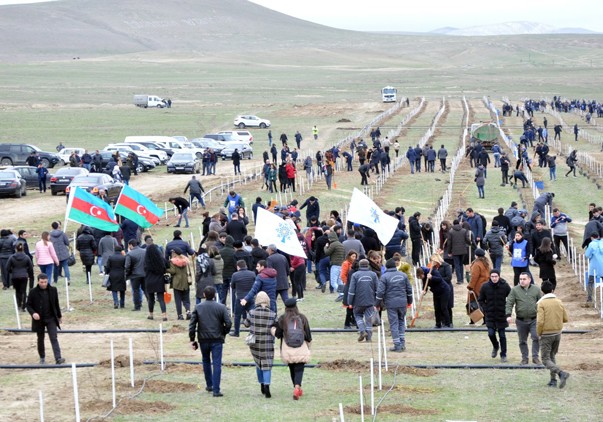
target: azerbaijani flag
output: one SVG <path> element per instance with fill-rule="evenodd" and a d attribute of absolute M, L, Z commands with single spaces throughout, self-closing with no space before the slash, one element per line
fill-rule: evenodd
<path fill-rule="evenodd" d="M 99 198 L 78 187 L 73 187 L 70 192 L 69 200 L 67 208 L 67 219 L 94 228 L 110 232 L 119 231 L 119 225 L 116 220 L 115 214 L 111 206 Z"/>
<path fill-rule="evenodd" d="M 164 212 L 163 210 L 159 208 L 148 198 L 127 185 L 125 185 L 122 190 L 115 206 L 115 213 L 120 215 L 134 222 L 143 228 L 147 228 L 151 227 L 159 221 Z"/>

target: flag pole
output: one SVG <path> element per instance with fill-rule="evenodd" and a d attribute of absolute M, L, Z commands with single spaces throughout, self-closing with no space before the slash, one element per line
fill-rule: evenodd
<path fill-rule="evenodd" d="M 72 205 L 75 195 L 77 187 L 78 186 L 74 186 L 70 189 L 68 201 L 65 213 L 64 223 L 62 228 L 64 233 L 67 229 L 68 216 L 71 209 Z"/>

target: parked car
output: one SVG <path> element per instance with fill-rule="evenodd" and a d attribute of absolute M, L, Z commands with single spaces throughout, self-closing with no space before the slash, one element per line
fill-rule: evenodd
<path fill-rule="evenodd" d="M 134 152 L 139 158 L 142 157 L 151 159 L 154 161 L 155 165 L 159 165 L 161 163 L 159 159 L 150 155 L 150 154 L 145 151 L 136 151 L 127 144 L 108 144 L 103 150 L 112 152 L 117 151 L 124 152 L 127 154 Z"/>
<path fill-rule="evenodd" d="M 172 156 L 174 151 L 172 149 L 163 147 L 163 146 L 151 141 L 143 141 L 133 142 L 132 140 L 132 143 L 136 143 L 142 145 L 146 147 L 150 150 L 157 150 L 165 152 L 167 154 L 168 158 Z M 125 143 L 130 143 L 130 141 L 129 141 Z"/>
<path fill-rule="evenodd" d="M 251 146 L 244 142 L 228 142 L 225 147 L 220 153 L 222 160 L 228 159 L 232 158 L 232 155 L 235 149 L 237 149 L 242 159 L 253 159 L 253 150 Z"/>
<path fill-rule="evenodd" d="M 233 131 L 222 131 L 218 132 L 218 134 L 229 135 L 234 139 L 240 141 L 246 142 L 249 144 L 253 144 L 253 137 L 251 133 L 249 131 L 245 130 L 237 130 Z"/>
<path fill-rule="evenodd" d="M 51 193 L 54 197 L 59 193 L 65 193 L 65 190 L 67 187 L 76 176 L 85 175 L 89 174 L 88 170 L 84 168 L 78 167 L 64 167 L 59 169 L 50 179 L 50 185 Z"/>
<path fill-rule="evenodd" d="M 210 138 L 196 138 L 190 141 L 194 145 L 205 150 L 210 148 L 218 154 L 224 147 L 224 143 Z"/>
<path fill-rule="evenodd" d="M 167 164 L 167 173 L 200 173 L 201 165 L 201 158 L 192 152 L 176 152 Z"/>
<path fill-rule="evenodd" d="M 181 142 L 188 142 L 188 138 L 185 136 L 177 135 L 175 136 L 171 136 L 175 139 Z"/>
<path fill-rule="evenodd" d="M 0 195 L 12 195 L 18 198 L 27 195 L 27 185 L 25 179 L 23 179 L 18 171 L 10 169 L 0 171 Z"/>
<path fill-rule="evenodd" d="M 114 152 L 110 151 L 104 151 L 98 151 L 101 156 L 101 162 L 102 168 L 96 169 L 93 163 L 92 170 L 93 173 L 109 173 L 107 169 L 107 165 L 113 156 Z M 142 157 L 138 157 L 138 162 L 137 172 L 146 172 L 156 167 L 153 160 L 149 158 Z M 128 154 L 124 152 L 120 152 L 119 155 L 122 162 L 126 162 Z M 94 158 L 96 153 L 92 154 L 94 164 Z"/>
<path fill-rule="evenodd" d="M 208 138 L 213 139 L 220 142 L 228 142 L 235 141 L 237 140 L 230 135 L 216 134 L 206 134 L 202 137 L 204 138 Z"/>
<path fill-rule="evenodd" d="M 0 143 L 0 165 L 6 166 L 21 165 L 27 164 L 26 161 L 32 152 L 37 153 L 39 160 L 45 167 L 50 168 L 54 167 L 61 160 L 56 153 L 46 152 L 30 144 L 10 143 Z"/>
<path fill-rule="evenodd" d="M 247 127 L 258 127 L 263 129 L 271 126 L 271 122 L 268 120 L 260 118 L 254 115 L 240 115 L 235 118 L 234 122 L 234 126 L 240 128 L 238 129 L 243 129 Z"/>
<path fill-rule="evenodd" d="M 0 170 L 14 170 L 18 171 L 23 179 L 25 179 L 28 189 L 37 189 L 39 185 L 38 182 L 38 175 L 36 172 L 37 168 L 32 166 L 8 166 L 6 167 L 1 167 Z M 46 176 L 46 180 L 47 184 L 50 183 L 51 175 L 49 172 Z"/>
<path fill-rule="evenodd" d="M 129 143 L 116 143 L 111 145 L 120 146 L 125 146 L 130 148 L 140 157 L 145 157 L 156 158 L 160 163 L 158 164 L 165 164 L 169 158 L 166 152 L 156 149 L 151 149 L 142 144 L 127 142 Z"/>
<path fill-rule="evenodd" d="M 114 180 L 110 175 L 102 173 L 91 173 L 87 175 L 76 176 L 66 188 L 66 195 L 76 186 L 84 189 L 88 192 L 98 197 L 100 190 L 105 190 L 110 201 L 115 203 L 123 187 L 123 184 Z"/>
<path fill-rule="evenodd" d="M 72 147 L 66 147 L 60 150 L 57 155 L 59 156 L 61 160 L 63 165 L 69 164 L 70 157 L 73 152 L 75 151 L 77 155 L 81 158 L 84 153 L 85 153 L 85 149 L 84 148 Z"/>

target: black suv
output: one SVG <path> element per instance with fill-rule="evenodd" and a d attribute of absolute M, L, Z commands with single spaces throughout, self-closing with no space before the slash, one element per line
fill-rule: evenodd
<path fill-rule="evenodd" d="M 45 167 L 51 168 L 61 161 L 57 154 L 43 151 L 36 147 L 28 144 L 8 143 L 0 143 L 0 164 L 4 166 L 21 165 L 25 165 L 27 159 L 30 155 L 33 152 L 37 153 L 38 158 Z"/>

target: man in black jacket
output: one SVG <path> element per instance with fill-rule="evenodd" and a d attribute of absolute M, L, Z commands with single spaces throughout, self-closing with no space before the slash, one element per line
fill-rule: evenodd
<path fill-rule="evenodd" d="M 420 220 L 421 212 L 415 212 L 409 219 L 409 226 L 410 236 L 412 244 L 412 259 L 413 265 L 419 264 L 420 257 L 422 246 L 422 238 Z"/>
<path fill-rule="evenodd" d="M 235 212 L 231 214 L 231 219 L 226 225 L 226 233 L 231 236 L 232 236 L 235 241 L 240 241 L 242 242 L 247 234 L 247 229 L 245 225 L 238 217 L 238 213 Z"/>
<path fill-rule="evenodd" d="M 241 318 L 246 319 L 248 310 L 253 309 L 254 305 L 254 301 L 247 302 L 245 306 L 241 305 L 240 301 L 245 298 L 251 289 L 255 281 L 256 276 L 255 272 L 248 269 L 248 266 L 245 260 L 238 260 L 236 264 L 237 266 L 237 272 L 234 273 L 231 278 L 231 285 L 236 296 L 234 315 L 234 332 L 228 334 L 235 337 L 239 337 Z"/>
<path fill-rule="evenodd" d="M 320 206 L 317 198 L 311 195 L 299 208 L 300 212 L 303 208 L 307 207 L 306 214 L 307 226 L 310 226 L 310 221 L 312 217 L 316 217 L 317 220 L 319 220 L 320 214 Z"/>
<path fill-rule="evenodd" d="M 506 299 L 509 294 L 511 289 L 504 279 L 500 278 L 500 272 L 497 268 L 490 271 L 490 280 L 481 287 L 478 302 L 485 315 L 485 321 L 488 331 L 488 336 L 493 346 L 491 357 L 496 358 L 500 347 L 500 352 L 501 362 L 507 363 L 507 343 L 505 329 L 509 326 L 506 317 Z M 498 332 L 499 340 L 495 337 Z"/>
<path fill-rule="evenodd" d="M 206 286 L 203 293 L 205 300 L 196 305 L 189 324 L 189 337 L 192 346 L 195 350 L 200 346 L 203 362 L 203 368 L 206 384 L 206 392 L 213 392 L 213 397 L 223 397 L 220 389 L 222 358 L 222 353 L 225 335 L 230 331 L 232 323 L 226 306 L 215 301 L 216 291 L 213 286 Z M 195 336 L 197 337 L 198 345 L 195 341 Z"/>
<path fill-rule="evenodd" d="M 58 292 L 56 288 L 49 285 L 47 275 L 43 273 L 37 275 L 38 285 L 29 292 L 26 308 L 32 317 L 32 331 L 37 332 L 37 343 L 38 353 L 40 357 L 40 364 L 45 364 L 45 348 L 44 344 L 45 328 L 48 330 L 49 338 L 52 346 L 56 364 L 61 364 L 65 362 L 65 359 L 61 357 L 61 352 L 57 336 L 57 331 L 60 327 L 62 315 L 58 297 Z"/>

